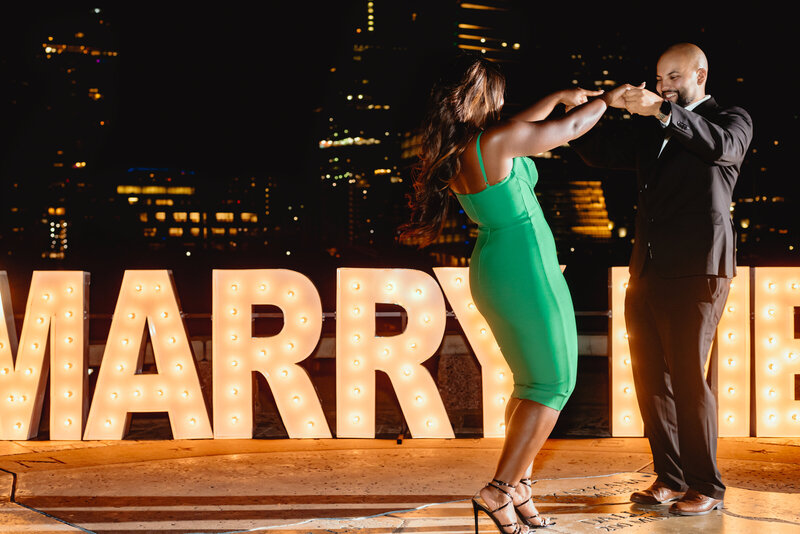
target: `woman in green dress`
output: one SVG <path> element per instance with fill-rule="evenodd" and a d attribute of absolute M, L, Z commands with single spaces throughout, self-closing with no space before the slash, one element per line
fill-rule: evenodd
<path fill-rule="evenodd" d="M 553 93 L 506 120 L 498 120 L 504 101 L 505 79 L 494 63 L 481 57 L 465 56 L 457 60 L 452 78 L 440 80 L 434 87 L 424 123 L 420 159 L 415 173 L 414 194 L 410 199 L 411 221 L 402 227 L 401 238 L 414 237 L 423 248 L 438 236 L 446 219 L 452 193 L 471 220 L 478 224 L 478 237 L 469 263 L 469 280 L 474 303 L 487 322 L 514 376 L 514 390 L 505 412 L 506 436 L 494 478 L 473 499 L 476 527 L 479 510 L 487 514 L 505 534 L 554 524 L 539 514 L 530 498 L 532 461 L 551 432 L 562 409 L 574 388 L 577 369 L 577 332 L 570 293 L 559 266 L 554 239 L 533 191 L 539 175 L 530 156 L 554 149 L 582 135 L 594 126 L 609 106 L 622 107 L 622 95 L 630 86 L 625 84 L 607 93 L 574 88 Z M 559 118 L 547 119 L 558 104 L 565 104 L 567 112 Z"/>

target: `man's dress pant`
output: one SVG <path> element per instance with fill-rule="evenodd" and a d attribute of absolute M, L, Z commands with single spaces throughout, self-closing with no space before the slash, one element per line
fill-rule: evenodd
<path fill-rule="evenodd" d="M 706 380 L 704 368 L 730 288 L 730 279 L 710 276 L 694 276 L 675 278 L 665 278 L 658 275 L 651 265 L 646 265 L 642 275 L 630 278 L 625 299 L 625 318 L 629 341 L 634 382 L 647 438 L 650 444 L 658 480 L 677 490 L 693 489 L 712 498 L 721 499 L 726 491 L 716 464 L 716 454 L 718 433 L 716 399 Z"/>

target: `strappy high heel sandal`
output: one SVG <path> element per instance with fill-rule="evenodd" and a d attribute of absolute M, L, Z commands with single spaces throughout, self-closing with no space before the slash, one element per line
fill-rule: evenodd
<path fill-rule="evenodd" d="M 494 514 L 510 505 L 514 506 L 512 494 L 500 487 L 503 486 L 513 489 L 515 487 L 494 478 L 487 486 L 490 486 L 505 494 L 508 498 L 507 502 L 494 510 L 490 510 L 488 504 L 481 498 L 479 493 L 474 496 L 472 500 L 475 522 L 475 533 L 478 534 L 478 512 L 482 511 L 491 518 L 501 534 L 527 534 L 527 529 L 525 529 L 517 522 L 506 524 L 501 524 L 500 521 Z M 509 527 L 513 527 L 513 530 L 505 530 Z M 478 503 L 479 498 L 484 504 Z"/>
<path fill-rule="evenodd" d="M 519 505 L 515 505 L 515 510 L 521 522 L 530 529 L 537 528 L 544 528 L 557 524 L 550 518 L 541 516 L 538 512 L 533 515 L 525 516 L 520 510 L 521 507 L 532 501 L 530 497 Z M 532 487 L 532 481 L 528 478 L 523 478 L 519 482 L 530 488 Z"/>

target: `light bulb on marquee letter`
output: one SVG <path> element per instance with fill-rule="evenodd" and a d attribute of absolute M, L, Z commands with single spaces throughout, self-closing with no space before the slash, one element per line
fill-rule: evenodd
<path fill-rule="evenodd" d="M 643 423 L 635 392 L 632 368 L 630 361 L 629 337 L 627 332 L 624 314 L 624 304 L 629 278 L 629 267 L 610 267 L 610 285 L 609 296 L 611 307 L 611 316 L 608 346 L 611 372 L 610 383 L 611 392 L 610 397 L 611 403 L 610 410 L 611 434 L 615 437 L 638 437 L 644 434 Z"/>
<path fill-rule="evenodd" d="M 183 320 L 171 272 L 166 270 L 127 270 L 124 274 L 98 377 L 84 437 L 88 440 L 118 440 L 123 438 L 129 426 L 131 412 L 168 412 L 174 439 L 212 438 L 210 422 L 201 391 L 196 364 Z M 149 331 L 158 374 L 138 374 L 143 366 L 145 331 Z"/>
<path fill-rule="evenodd" d="M 315 389 L 307 373 L 298 363 L 304 360 L 314 351 L 321 334 L 323 312 L 318 291 L 307 277 L 295 271 L 283 269 L 213 270 L 213 334 L 212 338 L 214 434 L 216 438 L 253 438 L 252 373 L 259 372 L 265 377 L 270 387 L 279 413 L 290 438 L 330 438 L 331 434 Z M 252 306 L 268 304 L 278 306 L 284 314 L 284 327 L 278 334 L 268 337 L 252 337 Z"/>
<path fill-rule="evenodd" d="M 59 399 L 50 405 L 50 440 L 80 440 L 88 402 L 86 396 L 88 380 L 86 371 L 88 355 L 86 344 L 88 325 L 86 314 L 88 299 L 89 273 L 78 271 L 34 271 L 32 278 L 18 347 L 7 274 L 0 270 L 0 399 L 15 399 L 0 405 L 0 439 L 25 440 L 37 436 L 48 373 L 50 374 L 50 400 Z M 44 359 L 49 342 L 50 359 Z"/>
<path fill-rule="evenodd" d="M 795 339 L 795 307 L 800 307 L 800 293 L 797 289 L 800 282 L 800 273 L 797 267 L 758 267 L 756 271 L 754 283 L 755 291 L 755 309 L 767 313 L 756 313 L 754 334 L 756 350 L 754 363 L 755 367 L 756 437 L 796 437 L 800 435 L 800 425 L 794 415 L 800 411 L 800 401 L 796 399 L 796 376 L 800 374 L 800 359 L 794 356 L 800 352 L 800 340 Z"/>
<path fill-rule="evenodd" d="M 484 437 L 503 437 L 505 433 L 504 419 L 506 406 L 505 399 L 509 398 L 513 390 L 512 374 L 484 318 L 473 304 L 469 280 L 468 267 L 433 267 L 434 272 L 450 304 L 481 367 L 483 430 Z M 501 397 L 504 402 L 497 402 Z"/>
<path fill-rule="evenodd" d="M 718 431 L 720 437 L 750 436 L 750 268 L 743 266 L 737 266 L 737 275 L 732 281 L 729 295 L 720 320 L 717 332 L 718 354 L 717 376 L 718 382 Z"/>
<path fill-rule="evenodd" d="M 337 272 L 336 366 L 337 370 L 337 437 L 373 438 L 375 434 L 375 374 L 379 369 L 387 374 L 393 386 L 403 415 L 414 438 L 454 438 L 454 433 L 437 387 L 429 373 L 421 364 L 438 350 L 444 334 L 446 312 L 442 293 L 434 279 L 425 272 L 408 269 L 384 269 L 340 268 Z M 408 319 L 405 331 L 397 336 L 376 337 L 376 318 L 374 310 L 377 303 L 395 304 L 405 309 Z M 356 307 L 361 313 L 353 314 Z"/>

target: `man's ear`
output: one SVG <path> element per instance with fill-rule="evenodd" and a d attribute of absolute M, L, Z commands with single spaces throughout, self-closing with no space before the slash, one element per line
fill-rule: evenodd
<path fill-rule="evenodd" d="M 702 67 L 697 70 L 697 77 L 698 85 L 702 85 L 706 82 L 707 76 L 707 69 L 703 67 Z"/>

